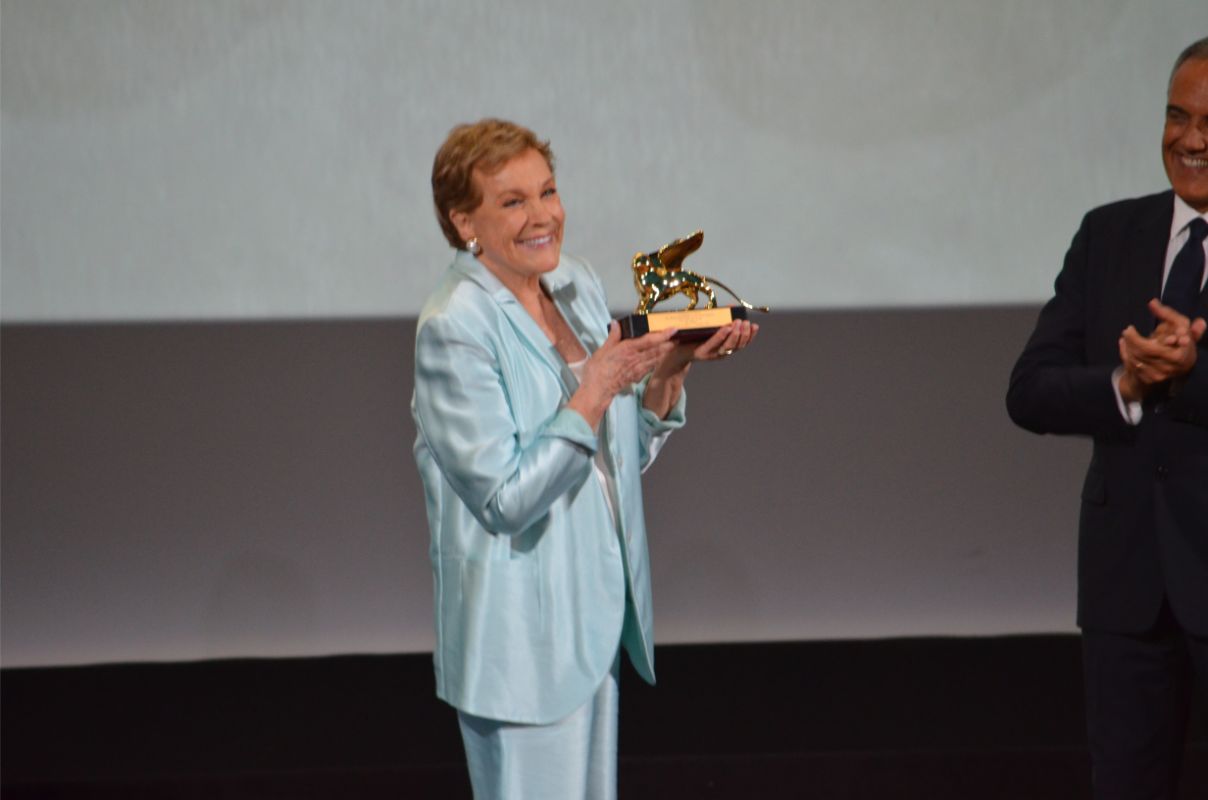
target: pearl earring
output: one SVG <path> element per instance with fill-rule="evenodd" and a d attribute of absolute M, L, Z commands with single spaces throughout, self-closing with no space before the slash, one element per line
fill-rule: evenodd
<path fill-rule="evenodd" d="M 482 248 L 477 237 L 473 237 L 466 242 L 466 247 L 472 256 L 479 256 L 482 252 Z"/>

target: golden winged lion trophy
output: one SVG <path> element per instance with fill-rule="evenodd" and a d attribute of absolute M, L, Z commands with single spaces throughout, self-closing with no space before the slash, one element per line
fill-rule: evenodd
<path fill-rule="evenodd" d="M 685 258 L 699 249 L 703 241 L 703 231 L 698 230 L 689 236 L 675 240 L 653 252 L 635 254 L 632 261 L 633 280 L 640 300 L 634 313 L 620 319 L 622 338 L 633 338 L 654 331 L 677 328 L 675 340 L 692 341 L 706 339 L 719 328 L 736 319 L 746 319 L 748 310 L 767 313 L 771 310 L 765 306 L 755 306 L 745 301 L 718 279 L 696 273 L 683 267 Z M 683 310 L 654 312 L 654 306 L 677 295 L 683 295 L 689 302 Z M 718 307 L 714 286 L 722 288 L 738 301 L 738 305 Z M 707 297 L 706 308 L 697 308 L 701 293 Z"/>

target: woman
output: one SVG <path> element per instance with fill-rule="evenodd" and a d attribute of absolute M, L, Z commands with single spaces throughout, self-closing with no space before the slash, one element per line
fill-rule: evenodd
<path fill-rule="evenodd" d="M 671 431 L 684 424 L 684 381 L 693 361 L 718 359 L 750 344 L 758 327 L 744 321 L 726 326 L 700 345 L 676 345 L 668 331 L 623 341 L 609 315 L 601 285 L 585 262 L 561 254 L 564 221 L 548 143 L 514 123 L 490 119 L 454 128 L 435 157 L 432 182 L 438 221 L 456 253 L 451 267 L 421 313 L 417 331 L 414 417 L 418 431 L 414 452 L 425 488 L 435 583 L 437 695 L 457 708 L 475 798 L 615 797 L 617 679 L 622 646 L 642 678 L 653 683 L 652 617 L 640 477 Z"/>

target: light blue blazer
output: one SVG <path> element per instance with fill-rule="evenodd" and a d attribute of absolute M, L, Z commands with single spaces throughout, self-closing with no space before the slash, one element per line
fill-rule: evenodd
<path fill-rule="evenodd" d="M 597 436 L 578 413 L 565 408 L 576 381 L 551 343 L 509 290 L 469 253 L 459 250 L 443 281 L 425 305 L 418 324 L 412 411 L 418 432 L 414 453 L 425 490 L 435 584 L 436 647 L 434 656 L 438 696 L 464 712 L 497 720 L 543 724 L 557 721 L 587 701 L 602 683 L 622 643 L 640 676 L 654 682 L 650 581 L 640 477 L 672 430 L 684 424 L 684 396 L 662 421 L 641 406 L 644 382 L 615 397 Z M 541 279 L 558 308 L 589 354 L 604 342 L 610 318 L 601 283 L 585 262 L 564 254 L 558 267 Z M 601 446 L 614 484 L 619 531 L 592 468 L 592 458 Z"/>

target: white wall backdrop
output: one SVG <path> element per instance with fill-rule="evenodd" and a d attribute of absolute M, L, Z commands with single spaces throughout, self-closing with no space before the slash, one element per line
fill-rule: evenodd
<path fill-rule="evenodd" d="M 451 125 L 493 114 L 516 119 L 553 140 L 569 217 L 567 247 L 597 263 L 618 309 L 633 303 L 627 268 L 630 255 L 702 227 L 707 243 L 691 264 L 783 309 L 1039 301 L 1050 287 L 1054 259 L 1089 205 L 1164 186 L 1158 150 L 1165 80 L 1174 55 L 1205 28 L 1202 0 L 964 1 L 694 0 L 561 0 L 3 0 L 2 48 L 3 316 L 8 321 L 254 318 L 414 314 L 449 256 L 432 217 L 428 177 L 434 151 Z"/>

